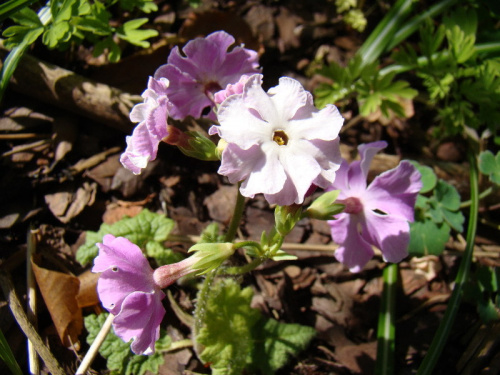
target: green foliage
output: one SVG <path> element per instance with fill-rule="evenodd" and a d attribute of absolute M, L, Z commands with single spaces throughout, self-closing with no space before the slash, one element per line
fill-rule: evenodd
<path fill-rule="evenodd" d="M 477 52 L 476 43 L 479 19 L 475 8 L 466 6 L 458 7 L 445 16 L 438 27 L 430 19 L 420 28 L 420 41 L 417 47 L 425 58 L 418 58 L 412 45 L 402 49 L 393 56 L 396 61 L 404 66 L 415 70 L 428 94 L 429 104 L 437 109 L 441 125 L 440 136 L 444 136 L 462 133 L 467 126 L 476 129 L 488 128 L 495 134 L 499 133 L 500 109 L 497 104 L 500 99 L 500 58 L 493 56 L 479 56 Z"/>
<path fill-rule="evenodd" d="M 500 285 L 500 270 L 496 268 L 478 265 L 475 271 L 470 276 L 468 281 L 464 287 L 464 298 L 468 301 L 477 305 L 477 309 L 482 321 L 486 323 L 500 319 L 500 299 L 499 295 Z"/>
<path fill-rule="evenodd" d="M 170 249 L 164 249 L 161 243 L 166 240 L 170 232 L 174 226 L 174 221 L 160 214 L 153 213 L 144 208 L 136 217 L 126 217 L 119 221 L 111 225 L 103 223 L 98 232 L 88 231 L 86 233 L 85 244 L 78 249 L 76 256 L 77 261 L 84 265 L 88 264 L 97 256 L 98 250 L 96 243 L 101 242 L 104 235 L 110 234 L 127 238 L 142 249 L 146 249 L 147 255 L 156 258 L 159 264 L 169 264 L 171 259 L 175 261 L 177 260 Z"/>
<path fill-rule="evenodd" d="M 156 351 L 151 355 L 135 355 L 130 349 L 130 343 L 126 343 L 112 332 L 108 334 L 98 352 L 107 360 L 107 369 L 110 370 L 112 375 L 142 375 L 147 372 L 158 373 L 159 366 L 164 362 L 163 354 L 158 351 L 168 348 L 171 344 L 171 339 L 164 330 L 160 330 L 160 339 L 156 342 L 155 347 Z M 88 344 L 92 343 L 103 325 L 108 315 L 107 313 L 103 313 L 97 316 L 93 314 L 89 315 L 84 318 L 85 327 L 88 332 L 87 340 Z"/>
<path fill-rule="evenodd" d="M 22 375 L 22 371 L 19 366 L 13 353 L 3 333 L 0 329 L 0 359 L 7 365 L 13 375 Z"/>
<path fill-rule="evenodd" d="M 286 364 L 291 357 L 306 349 L 309 343 L 316 336 L 316 331 L 311 327 L 295 324 L 288 324 L 279 322 L 273 319 L 264 319 L 262 317 L 254 327 L 254 349 L 251 354 L 251 368 L 259 369 L 262 374 L 269 375 L 275 374 L 275 372 Z"/>
<path fill-rule="evenodd" d="M 296 324 L 288 324 L 280 323 L 272 319 L 264 319 L 258 310 L 250 307 L 253 292 L 249 287 L 242 289 L 233 279 L 224 279 L 215 284 L 211 289 L 203 317 L 204 325 L 196 339 L 204 348 L 200 356 L 202 360 L 210 364 L 213 374 L 241 374 L 246 367 L 253 370 L 259 369 L 263 374 L 272 374 L 287 363 L 289 357 L 297 354 L 306 347 L 315 334 L 314 329 Z"/>
<path fill-rule="evenodd" d="M 417 91 L 410 88 L 407 82 L 399 80 L 395 81 L 395 73 L 381 74 L 378 68 L 378 62 L 363 66 L 361 55 L 358 55 L 349 61 L 348 65 L 344 68 L 337 64 L 333 63 L 319 70 L 318 73 L 330 79 L 332 84 L 320 84 L 315 91 L 316 105 L 322 107 L 330 103 L 334 103 L 352 96 L 356 98 L 361 115 L 367 116 L 380 110 L 385 117 L 390 117 L 391 111 L 396 115 L 400 117 L 405 117 L 404 109 L 400 103 L 401 98 L 412 99 L 417 95 Z"/>
<path fill-rule="evenodd" d="M 106 9 L 117 2 L 109 0 L 90 2 L 83 0 L 51 0 L 48 4 L 48 17 L 42 22 L 40 17 L 32 10 L 27 7 L 10 16 L 16 24 L 6 29 L 3 33 L 5 39 L 5 46 L 10 49 L 24 43 L 31 44 L 35 42 L 39 36 L 42 36 L 42 42 L 49 48 L 67 49 L 71 44 L 81 44 L 85 39 L 94 44 L 94 56 L 98 56 L 108 49 L 108 59 L 112 62 L 118 61 L 121 56 L 121 50 L 113 38 L 117 38 L 146 49 L 150 44 L 146 40 L 158 35 L 157 30 L 145 29 L 139 29 L 147 22 L 147 18 L 140 18 L 127 21 L 118 27 L 110 26 L 111 13 Z M 117 3 L 124 10 L 131 11 L 136 8 L 145 13 L 157 10 L 155 3 L 150 0 L 122 0 Z"/>
<path fill-rule="evenodd" d="M 410 239 L 409 250 L 410 254 L 418 256 L 431 254 L 438 255 L 442 253 L 448 239 L 449 239 L 451 228 L 458 232 L 463 232 L 463 224 L 465 219 L 460 210 L 460 197 L 457 191 L 453 186 L 442 180 L 438 180 L 430 168 L 418 164 L 417 162 L 412 163 L 421 171 L 423 186 L 417 199 L 415 207 L 415 221 L 410 224 Z M 427 192 L 427 196 L 421 195 Z"/>
<path fill-rule="evenodd" d="M 481 172 L 489 177 L 490 181 L 500 186 L 500 151 L 495 156 L 490 150 L 483 152 L 479 155 L 479 168 Z"/>

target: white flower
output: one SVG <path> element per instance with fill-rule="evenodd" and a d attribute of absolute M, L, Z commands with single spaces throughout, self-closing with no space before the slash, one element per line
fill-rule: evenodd
<path fill-rule="evenodd" d="M 211 127 L 210 134 L 217 134 L 228 143 L 222 154 L 222 162 L 218 172 L 228 177 L 231 183 L 242 181 L 240 192 L 247 197 L 252 197 L 256 194 L 263 193 L 270 204 L 289 205 L 294 203 L 301 204 L 306 194 L 312 186 L 327 188 L 334 180 L 336 171 L 341 163 L 338 134 L 343 123 L 343 119 L 334 105 L 327 105 L 322 111 L 314 107 L 312 95 L 304 89 L 298 81 L 287 77 L 280 78 L 278 86 L 272 88 L 266 93 L 262 88 L 262 75 L 256 73 L 247 80 L 241 94 L 231 95 L 221 105 L 217 114 L 220 125 Z"/>

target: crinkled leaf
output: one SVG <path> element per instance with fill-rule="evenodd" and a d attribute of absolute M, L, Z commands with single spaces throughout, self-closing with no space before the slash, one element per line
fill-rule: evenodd
<path fill-rule="evenodd" d="M 159 242 L 151 241 L 146 243 L 145 253 L 147 257 L 155 258 L 158 266 L 164 266 L 162 265 L 172 264 L 181 261 L 184 257 L 179 253 L 173 251 L 164 247 Z"/>
<path fill-rule="evenodd" d="M 157 373 L 160 366 L 164 361 L 163 355 L 157 351 L 151 355 L 135 355 L 130 349 L 130 343 L 126 343 L 118 337 L 111 331 L 107 336 L 98 352 L 107 360 L 107 369 L 111 370 L 111 374 L 130 375 L 143 375 L 148 371 L 152 373 Z M 91 345 L 103 325 L 108 315 L 107 313 L 103 313 L 98 316 L 92 314 L 84 318 L 84 323 L 88 332 L 87 341 Z M 156 349 L 170 346 L 171 339 L 164 330 L 160 330 L 160 338 L 155 346 Z"/>
<path fill-rule="evenodd" d="M 224 236 L 219 235 L 219 225 L 216 223 L 211 223 L 202 231 L 201 236 L 199 243 L 212 243 L 223 242 Z"/>
<path fill-rule="evenodd" d="M 210 291 L 210 295 L 206 307 L 203 321 L 204 325 L 196 340 L 205 347 L 200 357 L 203 361 L 209 363 L 214 374 L 240 375 L 245 367 L 247 359 L 253 349 L 252 328 L 260 317 L 259 311 L 250 307 L 253 291 L 248 287 L 242 290 L 233 279 L 226 279 L 219 281 Z"/>
<path fill-rule="evenodd" d="M 153 213 L 145 209 L 136 216 L 131 218 L 127 217 L 111 225 L 106 224 L 102 224 L 98 232 L 87 231 L 85 244 L 80 247 L 77 252 L 76 258 L 82 265 L 86 265 L 94 259 L 98 252 L 98 248 L 95 244 L 102 241 L 104 234 L 111 234 L 117 237 L 125 237 L 138 246 L 143 249 L 146 247 L 148 242 L 156 242 L 160 243 L 166 240 L 170 232 L 174 226 L 174 221 L 161 214 Z"/>
<path fill-rule="evenodd" d="M 493 183 L 500 184 L 500 151 L 495 155 L 490 151 L 488 150 L 483 152 L 479 156 L 479 167 L 482 174 L 488 175 L 490 179 Z"/>
<path fill-rule="evenodd" d="M 279 369 L 285 365 L 290 358 L 296 355 L 307 347 L 316 334 L 316 330 L 311 327 L 295 324 L 291 324 L 281 323 L 273 319 L 267 319 L 261 318 L 254 328 L 254 338 L 255 344 L 251 359 L 251 367 L 260 370 L 261 374 L 272 375 Z"/>
<path fill-rule="evenodd" d="M 410 241 L 408 249 L 409 253 L 414 256 L 435 255 L 440 255 L 444 251 L 445 245 L 449 238 L 450 234 L 450 226 L 445 222 L 438 224 L 429 219 L 426 219 L 422 221 L 415 221 L 410 224 Z"/>

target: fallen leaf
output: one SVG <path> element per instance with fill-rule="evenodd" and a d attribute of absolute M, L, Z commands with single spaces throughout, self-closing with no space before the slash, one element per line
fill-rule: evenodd
<path fill-rule="evenodd" d="M 97 281 L 101 275 L 98 273 L 94 273 L 88 270 L 78 276 L 79 284 L 79 290 L 76 296 L 76 300 L 79 308 L 87 307 L 96 305 L 100 303 L 100 301 L 97 292 Z"/>
<path fill-rule="evenodd" d="M 42 296 L 44 300 L 58 334 L 64 346 L 69 347 L 80 344 L 78 338 L 83 328 L 83 321 L 81 309 L 79 307 L 76 298 L 80 286 L 80 282 L 77 277 L 59 272 L 50 270 L 38 266 L 39 258 L 32 257 L 32 266 L 34 274 Z"/>
<path fill-rule="evenodd" d="M 65 191 L 58 192 L 53 194 L 47 194 L 45 197 L 45 201 L 48 205 L 51 211 L 61 222 L 66 223 L 83 211 L 86 206 L 90 206 L 94 203 L 97 187 L 96 182 L 92 183 L 84 182 L 83 186 L 77 189 L 76 193 Z"/>

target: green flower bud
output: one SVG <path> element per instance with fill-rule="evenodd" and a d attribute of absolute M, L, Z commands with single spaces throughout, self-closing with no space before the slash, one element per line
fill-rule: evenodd
<path fill-rule="evenodd" d="M 330 191 L 323 194 L 312 203 L 307 209 L 305 213 L 307 217 L 313 218 L 321 220 L 332 220 L 335 218 L 333 216 L 342 212 L 345 206 L 342 204 L 336 204 L 334 203 L 338 196 L 340 192 L 339 190 L 333 190 L 335 191 Z"/>
<path fill-rule="evenodd" d="M 294 204 L 289 206 L 277 206 L 275 209 L 275 226 L 278 233 L 283 237 L 287 235 L 293 229 L 296 224 L 302 217 L 302 209 L 301 205 Z"/>
<path fill-rule="evenodd" d="M 233 243 L 200 243 L 192 246 L 188 252 L 196 252 L 192 255 L 193 261 L 192 269 L 198 271 L 198 275 L 206 273 L 218 267 L 227 259 L 234 254 L 235 248 Z"/>
<path fill-rule="evenodd" d="M 216 147 L 215 143 L 200 133 L 195 131 L 185 132 L 189 137 L 187 145 L 178 145 L 179 149 L 186 155 L 194 158 L 206 161 L 212 161 L 219 160 L 219 157 L 216 151 Z"/>

